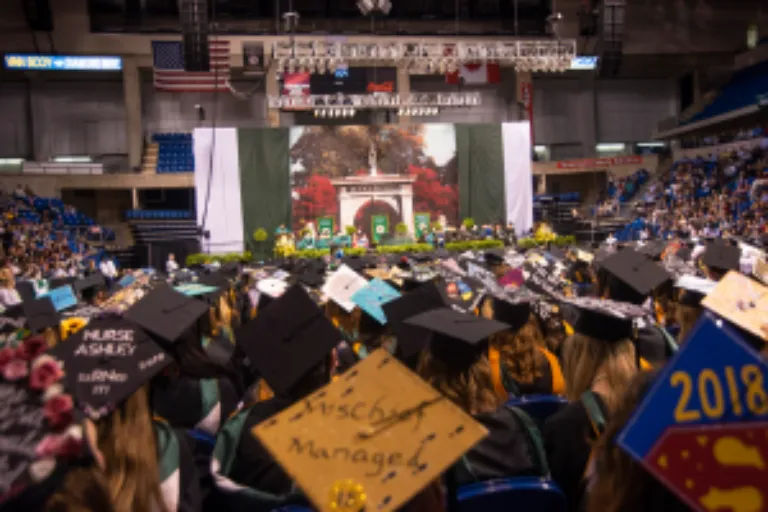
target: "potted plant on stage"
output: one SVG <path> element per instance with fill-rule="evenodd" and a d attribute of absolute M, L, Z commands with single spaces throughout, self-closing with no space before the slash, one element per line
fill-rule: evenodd
<path fill-rule="evenodd" d="M 253 235 L 253 239 L 255 243 L 255 249 L 254 253 L 260 258 L 265 257 L 266 252 L 265 247 L 265 243 L 268 239 L 268 235 L 267 231 L 263 228 L 259 228 L 254 231 Z"/>
<path fill-rule="evenodd" d="M 345 227 L 346 240 L 345 241 L 346 247 L 351 247 L 353 246 L 354 238 L 357 232 L 357 230 L 354 226 L 350 225 L 349 225 Z"/>

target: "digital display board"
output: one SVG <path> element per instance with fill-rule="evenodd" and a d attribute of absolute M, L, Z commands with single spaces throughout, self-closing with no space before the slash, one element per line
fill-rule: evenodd
<path fill-rule="evenodd" d="M 573 70 L 593 70 L 597 68 L 598 60 L 598 56 L 579 56 L 572 59 L 570 69 Z"/>
<path fill-rule="evenodd" d="M 122 58 L 113 56 L 75 56 L 53 55 L 25 54 L 6 54 L 4 57 L 5 68 L 9 70 L 48 70 L 71 71 L 118 71 L 122 70 Z"/>

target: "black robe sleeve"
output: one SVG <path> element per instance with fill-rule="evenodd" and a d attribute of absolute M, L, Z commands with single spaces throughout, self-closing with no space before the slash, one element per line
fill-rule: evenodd
<path fill-rule="evenodd" d="M 284 471 L 255 436 L 251 434 L 252 428 L 290 405 L 290 401 L 274 398 L 269 400 L 255 404 L 251 408 L 242 432 L 235 460 L 229 475 L 231 479 L 242 485 L 275 495 L 288 495 L 293 489 L 293 480 Z"/>
<path fill-rule="evenodd" d="M 569 505 L 569 510 L 578 510 L 585 491 L 585 483 L 584 476 L 591 452 L 591 446 L 594 433 L 591 422 L 581 401 L 569 404 L 560 411 L 552 416 L 545 422 L 543 434 L 544 442 L 552 478 L 565 494 Z M 600 397 L 595 396 L 603 412 L 605 408 Z"/>
<path fill-rule="evenodd" d="M 178 438 L 179 444 L 179 459 L 180 481 L 178 512 L 199 512 L 203 510 L 203 490 L 201 484 L 201 478 L 198 465 L 189 443 L 185 432 L 175 429 L 174 432 Z"/>

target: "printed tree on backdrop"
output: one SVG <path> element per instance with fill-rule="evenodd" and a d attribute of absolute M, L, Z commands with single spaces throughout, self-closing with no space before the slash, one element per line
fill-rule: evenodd
<path fill-rule="evenodd" d="M 292 206 L 293 220 L 293 229 L 297 230 L 304 226 L 302 220 L 307 221 L 311 220 L 315 222 L 318 217 L 329 216 L 336 218 L 339 210 L 336 190 L 327 176 L 313 174 L 306 179 L 303 186 L 295 188 L 293 192 L 293 202 Z"/>
<path fill-rule="evenodd" d="M 458 218 L 458 186 L 454 184 L 443 184 L 439 178 L 437 171 L 428 168 L 409 166 L 408 173 L 417 177 L 413 185 L 414 201 L 414 212 L 428 211 L 435 216 L 443 214 L 450 224 L 455 224 Z"/>

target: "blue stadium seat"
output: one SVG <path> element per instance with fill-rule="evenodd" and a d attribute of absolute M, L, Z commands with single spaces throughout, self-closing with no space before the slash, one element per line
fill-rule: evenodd
<path fill-rule="evenodd" d="M 534 419 L 543 423 L 549 417 L 558 411 L 569 402 L 563 397 L 555 395 L 531 395 L 529 396 L 516 397 L 509 400 L 506 405 L 516 407 L 523 410 Z"/>
<path fill-rule="evenodd" d="M 459 488 L 457 494 L 459 512 L 507 512 L 513 510 L 518 511 L 567 512 L 567 504 L 565 495 L 553 481 L 533 477 L 524 478 L 499 479 L 467 485 Z"/>

